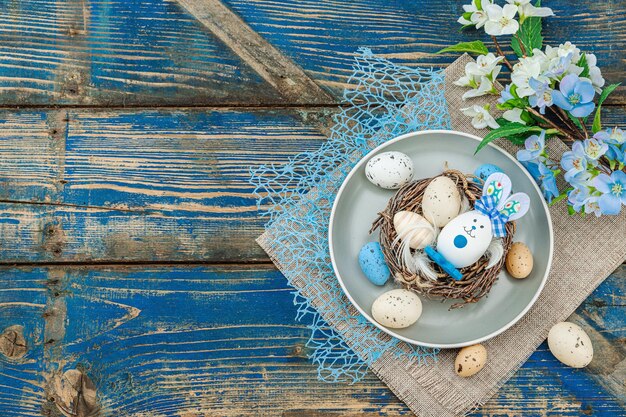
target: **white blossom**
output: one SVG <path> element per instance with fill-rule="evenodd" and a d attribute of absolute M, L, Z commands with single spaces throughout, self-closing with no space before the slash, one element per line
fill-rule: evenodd
<path fill-rule="evenodd" d="M 465 66 L 466 73 L 471 74 L 474 76 L 486 76 L 493 80 L 499 74 L 501 67 L 497 65 L 505 58 L 501 56 L 496 57 L 491 51 L 489 54 L 483 55 L 478 56 L 476 62 L 470 62 Z"/>
<path fill-rule="evenodd" d="M 473 105 L 473 106 L 461 109 L 460 109 L 462 113 L 468 116 L 472 117 L 472 126 L 477 129 L 482 129 L 488 127 L 495 129 L 499 127 L 499 125 L 491 115 L 488 110 L 488 106 L 482 107 L 477 105 Z"/>
<path fill-rule="evenodd" d="M 516 90 L 517 94 L 520 98 L 529 96 L 534 94 L 536 92 L 529 86 L 529 80 L 532 78 L 540 78 L 542 64 L 541 66 L 542 57 L 534 56 L 530 57 L 524 57 L 520 58 L 518 63 L 513 66 L 513 71 L 511 75 L 511 82 L 516 85 L 517 89 Z"/>
<path fill-rule="evenodd" d="M 597 93 L 601 93 L 602 88 L 605 84 L 605 81 L 597 64 L 597 58 L 595 54 L 591 54 L 585 53 L 586 59 L 589 69 L 589 75 L 587 78 L 592 84 Z"/>
<path fill-rule="evenodd" d="M 526 18 L 531 17 L 546 17 L 554 15 L 552 9 L 545 7 L 536 7 L 531 4 L 530 0 L 507 0 L 507 3 L 512 4 L 518 7 L 518 11 L 520 18 L 520 22 L 523 22 Z"/>
<path fill-rule="evenodd" d="M 511 122 L 519 123 L 525 125 L 527 125 L 525 121 L 521 119 L 521 115 L 523 111 L 521 108 L 513 108 L 515 109 L 508 110 L 503 113 L 503 118 Z"/>
<path fill-rule="evenodd" d="M 483 0 L 481 3 L 482 8 L 479 8 L 476 2 L 476 0 L 472 0 L 472 3 L 469 5 L 463 5 L 463 8 L 466 14 L 471 13 L 468 19 L 462 15 L 458 20 L 458 22 L 463 25 L 475 25 L 477 29 L 482 27 L 488 19 L 487 15 L 484 9 L 484 7 L 491 4 L 491 0 Z"/>
<path fill-rule="evenodd" d="M 507 4 L 503 7 L 495 4 L 490 4 L 484 8 L 487 14 L 489 20 L 485 23 L 485 29 L 486 33 L 493 36 L 508 35 L 516 33 L 519 28 L 519 24 L 515 18 L 518 10 L 516 5 L 511 4 Z"/>
<path fill-rule="evenodd" d="M 474 89 L 469 90 L 463 94 L 462 99 L 464 100 L 475 97 L 483 96 L 490 93 L 495 93 L 495 88 L 494 90 L 493 82 L 485 76 L 481 76 L 480 83 L 477 88 L 472 88 Z"/>
<path fill-rule="evenodd" d="M 496 93 L 493 83 L 501 69 L 501 65 L 497 65 L 502 61 L 503 57 L 497 57 L 492 53 L 479 56 L 476 61 L 472 61 L 466 64 L 465 69 L 465 75 L 454 82 L 455 85 L 472 88 L 463 95 L 463 99 L 481 96 L 492 93 Z"/>
<path fill-rule="evenodd" d="M 563 44 L 560 44 L 557 50 L 557 56 L 561 57 L 565 57 L 570 53 L 572 53 L 572 63 L 577 64 L 581 58 L 580 51 L 581 50 L 569 41 L 568 41 Z"/>

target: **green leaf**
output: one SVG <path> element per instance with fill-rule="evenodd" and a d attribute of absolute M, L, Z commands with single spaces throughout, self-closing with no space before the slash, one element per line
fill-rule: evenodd
<path fill-rule="evenodd" d="M 542 29 L 542 21 L 540 17 L 530 17 L 525 19 L 523 23 L 521 24 L 517 34 L 522 43 L 522 46 L 516 36 L 511 39 L 511 46 L 518 57 L 528 56 L 532 56 L 533 52 L 533 49 L 541 49 L 543 44 Z M 522 49 L 523 45 L 526 55 Z"/>
<path fill-rule="evenodd" d="M 601 107 L 603 103 L 606 99 L 621 83 L 612 84 L 605 88 L 602 92 L 598 101 L 597 109 L 595 114 L 593 123 L 592 127 L 592 131 L 594 134 L 598 132 L 602 129 L 601 124 Z"/>
<path fill-rule="evenodd" d="M 515 135 L 519 135 L 527 132 L 534 131 L 541 131 L 541 128 L 533 126 L 529 126 L 523 125 L 519 123 L 509 123 L 496 129 L 490 131 L 484 138 L 478 146 L 475 152 L 475 155 L 477 153 L 489 143 L 496 139 L 501 138 L 506 138 L 517 143 L 519 142 L 519 137 Z"/>
<path fill-rule="evenodd" d="M 487 48 L 483 42 L 479 40 L 468 42 L 461 42 L 457 44 L 440 50 L 436 53 L 453 52 L 465 52 L 472 53 L 480 55 L 485 55 L 489 52 Z"/>
<path fill-rule="evenodd" d="M 552 206 L 564 200 L 568 197 L 567 192 L 572 189 L 570 188 L 563 193 L 553 198 L 553 199 L 549 204 L 549 206 Z"/>
<path fill-rule="evenodd" d="M 583 77 L 587 78 L 589 76 L 590 72 L 589 66 L 587 60 L 586 55 L 587 54 L 583 53 L 579 61 L 576 65 L 582 68 L 583 68 L 583 71 L 578 76 Z"/>

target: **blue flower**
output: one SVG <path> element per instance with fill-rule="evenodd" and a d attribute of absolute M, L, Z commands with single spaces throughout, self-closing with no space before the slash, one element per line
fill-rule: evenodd
<path fill-rule="evenodd" d="M 572 146 L 572 151 L 564 152 L 561 159 L 561 166 L 566 172 L 564 176 L 565 180 L 569 182 L 571 178 L 577 174 L 586 170 L 587 168 L 587 160 L 585 151 L 582 142 L 576 140 Z"/>
<path fill-rule="evenodd" d="M 510 84 L 505 87 L 505 89 L 501 91 L 501 97 L 502 98 L 498 99 L 498 103 L 502 104 L 509 100 L 516 98 L 511 94 L 510 89 L 512 84 Z"/>
<path fill-rule="evenodd" d="M 607 158 L 623 164 L 626 163 L 626 135 L 624 131 L 618 128 L 614 128 L 598 132 L 592 137 L 609 145 L 605 154 Z"/>
<path fill-rule="evenodd" d="M 579 188 L 575 188 L 568 192 L 568 201 L 570 205 L 576 212 L 580 212 L 585 203 L 589 197 L 589 191 L 587 187 L 581 187 Z"/>
<path fill-rule="evenodd" d="M 550 203 L 554 197 L 557 197 L 560 193 L 557 186 L 555 174 L 548 166 L 542 163 L 538 163 L 538 170 L 540 175 L 539 180 L 541 181 L 540 186 L 547 201 Z"/>
<path fill-rule="evenodd" d="M 592 197 L 589 197 L 585 200 L 584 205 L 585 213 L 590 214 L 592 213 L 596 215 L 596 217 L 599 217 L 603 214 L 599 204 L 599 197 L 595 196 L 590 196 Z"/>
<path fill-rule="evenodd" d="M 599 206 L 603 214 L 615 215 L 620 213 L 621 208 L 621 204 L 626 204 L 626 173 L 619 171 L 614 171 L 610 176 L 603 174 L 598 175 L 594 180 L 594 187 L 603 194 L 598 201 Z"/>
<path fill-rule="evenodd" d="M 623 130 L 616 127 L 617 128 L 610 129 L 610 128 L 605 131 L 599 132 L 593 137 L 595 137 L 603 133 L 608 136 L 604 139 L 603 139 L 606 143 L 620 146 L 626 144 L 626 134 Z"/>
<path fill-rule="evenodd" d="M 528 171 L 539 185 L 547 201 L 551 202 L 553 198 L 558 196 L 560 193 L 557 186 L 555 172 L 548 167 L 545 163 L 538 161 L 536 163 L 523 161 L 522 164 Z"/>
<path fill-rule="evenodd" d="M 542 131 L 539 136 L 535 135 L 528 137 L 525 141 L 525 149 L 519 150 L 517 153 L 517 159 L 521 162 L 534 162 L 541 159 L 545 148 L 545 131 Z"/>
<path fill-rule="evenodd" d="M 572 73 L 563 78 L 559 84 L 559 90 L 552 90 L 552 99 L 557 106 L 567 111 L 575 117 L 585 117 L 589 115 L 595 107 L 593 101 L 595 91 L 590 81 L 582 80 L 576 75 Z"/>
<path fill-rule="evenodd" d="M 529 78 L 529 85 L 535 92 L 533 95 L 529 96 L 529 104 L 533 107 L 539 107 L 541 114 L 545 114 L 545 108 L 552 106 L 553 102 L 552 93 L 553 90 L 549 87 L 549 81 L 543 82 L 535 78 Z"/>
<path fill-rule="evenodd" d="M 592 175 L 589 171 L 584 171 L 570 177 L 568 181 L 573 187 L 578 188 L 587 188 L 593 186 L 591 179 L 592 179 Z"/>
<path fill-rule="evenodd" d="M 558 61 L 552 60 L 549 67 L 547 72 L 543 75 L 553 78 L 558 78 L 564 74 L 570 67 L 573 54 L 570 51 L 566 56 L 562 56 Z"/>
<path fill-rule="evenodd" d="M 600 140 L 593 138 L 591 139 L 585 139 L 583 143 L 583 147 L 585 152 L 586 157 L 591 161 L 596 161 L 607 152 L 608 148 L 609 148 L 607 144 Z"/>

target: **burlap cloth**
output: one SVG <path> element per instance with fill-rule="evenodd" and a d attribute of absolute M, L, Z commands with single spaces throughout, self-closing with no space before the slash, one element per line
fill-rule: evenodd
<path fill-rule="evenodd" d="M 455 374 L 453 365 L 457 350 L 441 350 L 436 362 L 421 364 L 407 360 L 393 353 L 383 354 L 370 365 L 370 369 L 417 415 L 439 417 L 463 415 L 481 406 L 509 379 L 545 339 L 551 326 L 557 322 L 565 320 L 596 287 L 626 259 L 626 215 L 597 217 L 590 215 L 584 217 L 568 215 L 564 201 L 550 208 L 554 231 L 554 254 L 552 267 L 547 283 L 535 305 L 518 323 L 502 334 L 484 343 L 489 355 L 489 361 L 481 372 L 470 378 L 460 378 Z M 483 136 L 487 130 L 476 131 L 472 126 L 470 118 L 460 113 L 459 108 L 490 102 L 495 110 L 495 97 L 461 100 L 464 89 L 453 84 L 464 72 L 465 65 L 471 58 L 465 54 L 446 69 L 445 93 L 453 129 Z M 284 274 L 289 275 L 290 271 L 280 266 L 289 264 L 291 260 L 277 258 L 277 245 L 289 244 L 283 239 L 277 239 L 285 225 L 277 220 L 257 241 Z M 558 161 L 558 156 L 569 148 L 558 139 L 550 139 L 548 147 L 552 158 Z M 514 155 L 518 147 L 500 139 L 497 144 Z M 311 291 L 305 295 L 315 306 L 316 298 L 322 303 L 323 294 Z M 308 278 L 303 276 L 288 276 L 293 285 L 300 287 Z M 337 318 L 328 315 L 325 319 L 332 327 Z M 315 199 L 316 192 L 313 188 L 306 198 Z M 384 334 L 380 334 L 381 344 L 389 337 Z M 351 348 L 358 352 L 360 347 L 356 343 Z"/>

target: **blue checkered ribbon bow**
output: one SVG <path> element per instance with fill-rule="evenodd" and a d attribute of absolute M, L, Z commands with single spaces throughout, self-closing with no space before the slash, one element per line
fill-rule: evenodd
<path fill-rule="evenodd" d="M 498 200 L 492 195 L 487 196 L 482 196 L 481 199 L 477 200 L 474 207 L 476 210 L 490 218 L 492 227 L 493 235 L 496 237 L 502 237 L 506 236 L 505 224 L 509 217 L 497 209 L 497 204 Z"/>

